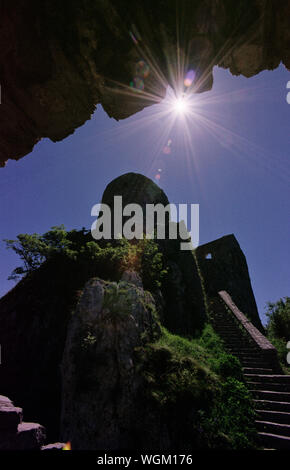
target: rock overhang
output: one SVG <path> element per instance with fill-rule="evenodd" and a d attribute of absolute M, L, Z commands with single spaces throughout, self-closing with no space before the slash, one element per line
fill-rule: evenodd
<path fill-rule="evenodd" d="M 229 69 L 232 74 L 250 77 L 264 70 L 276 68 L 281 62 L 290 69 L 290 0 L 273 1 L 259 0 L 239 0 L 234 3 L 227 0 L 211 0 L 191 2 L 170 0 L 157 2 L 145 0 L 140 0 L 137 9 L 134 1 L 116 0 L 101 2 L 83 0 L 58 2 L 46 0 L 40 3 L 21 1 L 13 5 L 7 1 L 2 2 L 0 39 L 2 46 L 0 54 L 2 102 L 0 108 L 0 165 L 10 158 L 17 160 L 32 151 L 34 145 L 44 136 L 54 141 L 62 140 L 90 118 L 97 105 L 101 104 L 109 116 L 117 120 L 124 119 L 164 98 L 168 84 L 175 87 L 180 77 L 189 68 L 195 69 L 195 79 L 192 85 L 195 92 L 203 92 L 211 89 L 213 81 L 212 70 L 215 65 Z"/>

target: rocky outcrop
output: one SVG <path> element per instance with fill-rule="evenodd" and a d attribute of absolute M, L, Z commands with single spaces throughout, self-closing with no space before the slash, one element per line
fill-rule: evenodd
<path fill-rule="evenodd" d="M 165 239 L 156 240 L 163 255 L 164 263 L 168 272 L 162 290 L 162 299 L 156 297 L 158 307 L 162 301 L 166 313 L 161 320 L 167 328 L 176 333 L 188 335 L 192 334 L 195 330 L 200 329 L 205 321 L 205 305 L 198 271 L 194 255 L 189 251 L 180 251 L 180 239 L 169 239 L 169 224 L 177 225 L 176 233 L 178 238 L 179 228 L 178 223 L 171 221 L 170 213 L 166 213 L 163 219 L 155 215 L 154 224 L 155 230 L 159 226 L 164 225 L 164 231 Z M 131 172 L 118 177 L 108 184 L 102 198 L 102 204 L 108 205 L 111 209 L 111 229 L 114 234 L 114 226 L 115 212 L 118 217 L 123 210 L 114 204 L 115 196 L 122 196 L 122 207 L 132 204 L 137 204 L 142 208 L 143 218 L 143 232 L 146 233 L 146 205 L 160 205 L 164 207 L 169 206 L 169 201 L 163 190 L 150 179 L 141 174 Z M 122 227 L 132 215 L 122 217 Z"/>
<path fill-rule="evenodd" d="M 44 427 L 37 423 L 30 423 L 22 421 L 23 415 L 22 409 L 14 406 L 11 400 L 5 396 L 0 396 L 0 450 L 40 450 L 46 439 L 46 433 Z"/>
<path fill-rule="evenodd" d="M 58 442 L 44 445 L 46 441 L 46 431 L 44 427 L 38 423 L 24 422 L 23 419 L 23 408 L 15 407 L 12 401 L 7 396 L 0 395 L 0 451 L 7 450 L 17 451 L 22 450 L 48 450 L 52 451 L 64 449 L 65 443 Z"/>
<path fill-rule="evenodd" d="M 210 90 L 213 81 L 212 70 L 215 65 L 229 69 L 233 75 L 242 74 L 249 77 L 263 70 L 276 68 L 280 62 L 290 69 L 290 0 L 256 0 L 198 0 L 194 2 L 170 0 L 156 2 L 149 0 L 140 0 L 136 9 L 136 2 L 129 0 L 64 0 L 60 2 L 55 0 L 31 1 L 19 0 L 16 5 L 8 0 L 3 0 L 1 4 L 0 51 L 1 98 L 0 113 L 0 162 L 2 166 L 8 158 L 18 159 L 30 152 L 35 144 L 44 136 L 59 142 L 90 118 L 97 104 L 101 104 L 110 117 L 117 119 L 126 118 L 145 107 L 161 100 L 165 95 L 167 84 L 178 87 L 177 77 L 183 77 L 189 68 L 196 74 L 191 88 L 196 92 Z M 184 68 L 180 70 L 177 63 L 184 63 Z"/>
<path fill-rule="evenodd" d="M 125 281 L 117 283 L 108 282 L 98 279 L 92 279 L 86 285 L 75 312 L 69 324 L 67 338 L 62 363 L 62 405 L 61 434 L 63 439 L 72 442 L 72 449 L 121 449 L 134 447 L 135 431 L 142 429 L 143 410 L 138 407 L 137 397 L 142 385 L 141 377 L 138 373 L 134 357 L 135 348 L 158 338 L 160 331 L 154 315 L 155 307 L 153 298 L 140 287 Z"/>
<path fill-rule="evenodd" d="M 168 198 L 162 189 L 150 179 L 141 174 L 131 172 L 122 175 L 116 178 L 107 185 L 102 197 L 102 203 L 106 204 L 113 209 L 114 207 L 114 196 L 118 195 L 122 197 L 122 201 L 123 207 L 128 204 L 134 203 L 140 205 L 145 212 L 146 204 L 161 204 L 165 206 L 169 204 Z"/>
<path fill-rule="evenodd" d="M 26 419 L 43 423 L 47 430 L 47 435 L 50 442 L 57 440 L 59 431 L 60 401 L 60 372 L 59 367 L 61 360 L 66 336 L 67 326 L 74 303 L 74 291 L 76 287 L 77 272 L 72 268 L 61 265 L 44 266 L 20 282 L 0 300 L 0 320 L 1 326 L 0 333 L 1 355 L 0 375 L 1 393 L 8 396 L 21 407 L 25 409 Z M 55 275 L 55 269 L 58 273 L 59 277 Z"/>
<path fill-rule="evenodd" d="M 114 233 L 114 214 L 120 216 L 120 220 L 123 228 L 125 223 L 132 215 L 128 216 L 121 216 L 123 212 L 124 207 L 130 204 L 137 204 L 142 208 L 143 220 L 143 232 L 146 233 L 146 205 L 151 204 L 160 204 L 165 208 L 169 203 L 168 198 L 162 189 L 150 179 L 141 174 L 131 172 L 122 175 L 116 178 L 107 185 L 102 197 L 102 203 L 110 207 L 112 216 L 111 219 L 111 225 L 112 233 Z M 123 198 L 120 201 L 121 206 L 116 205 L 115 199 L 116 195 Z M 168 217 L 163 221 L 168 223 L 170 217 Z M 154 225 L 156 229 L 156 223 Z"/>

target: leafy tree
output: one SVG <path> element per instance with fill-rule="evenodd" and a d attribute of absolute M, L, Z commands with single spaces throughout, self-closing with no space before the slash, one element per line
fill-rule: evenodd
<path fill-rule="evenodd" d="M 8 248 L 13 250 L 22 259 L 23 265 L 14 269 L 9 279 L 17 280 L 37 269 L 45 262 L 53 259 L 63 265 L 67 264 L 75 270 L 80 279 L 87 279 L 94 276 L 99 276 L 105 279 L 118 280 L 123 270 L 133 270 L 139 272 L 141 276 L 146 289 L 153 290 L 160 287 L 161 281 L 166 272 L 164 268 L 162 255 L 158 250 L 158 246 L 154 240 L 143 239 L 135 243 L 130 243 L 127 239 L 113 240 L 109 242 L 105 240 L 96 241 L 91 238 L 90 231 L 85 229 L 66 231 L 64 225 L 52 227 L 49 231 L 42 235 L 36 234 L 19 234 L 16 240 L 4 240 Z"/>
<path fill-rule="evenodd" d="M 286 360 L 288 352 L 287 345 L 288 341 L 290 341 L 290 297 L 286 297 L 279 299 L 276 303 L 268 302 L 267 305 L 268 309 L 266 313 L 268 320 L 266 327 L 267 335 L 272 343 L 276 347 L 281 365 L 285 372 L 285 373 L 289 373 L 289 365 Z"/>
<path fill-rule="evenodd" d="M 290 341 L 290 297 L 284 297 L 274 303 L 267 302 L 268 310 L 265 315 L 268 317 L 268 322 L 266 327 L 269 334 L 278 338 L 283 339 L 286 341 Z"/>
<path fill-rule="evenodd" d="M 71 248 L 73 244 L 73 240 L 70 240 L 77 231 L 66 232 L 64 225 L 51 227 L 51 230 L 41 235 L 35 233 L 33 234 L 20 234 L 17 236 L 17 240 L 11 240 L 5 239 L 7 248 L 12 249 L 20 257 L 23 262 L 23 266 L 17 267 L 11 274 L 8 279 L 12 279 L 16 280 L 26 274 L 40 267 L 41 264 L 58 253 L 65 253 L 72 256 L 75 254 Z M 81 232 L 84 236 L 85 231 L 83 228 Z"/>

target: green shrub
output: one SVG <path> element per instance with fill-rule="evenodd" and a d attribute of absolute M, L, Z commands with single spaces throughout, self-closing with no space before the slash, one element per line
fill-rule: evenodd
<path fill-rule="evenodd" d="M 234 378 L 239 381 L 244 381 L 244 378 L 240 361 L 234 356 L 223 352 L 218 356 L 215 360 L 211 361 L 211 364 L 216 373 L 220 375 L 222 378 L 226 379 L 229 377 Z"/>
<path fill-rule="evenodd" d="M 287 348 L 287 344 L 290 339 L 290 297 L 286 297 L 279 299 L 276 303 L 268 302 L 267 305 L 267 310 L 266 315 L 268 319 L 266 327 L 266 332 L 267 336 L 272 343 L 277 349 L 278 357 L 282 367 L 285 373 L 290 373 L 290 366 L 287 362 L 287 355 L 289 351 Z"/>
<path fill-rule="evenodd" d="M 268 321 L 266 327 L 268 334 L 275 337 L 289 341 L 290 339 L 290 297 L 285 297 L 280 299 L 276 303 L 268 302 L 267 305 L 267 310 L 266 314 Z"/>
<path fill-rule="evenodd" d="M 175 450 L 195 449 L 198 436 L 199 417 L 198 413 L 200 409 L 209 409 L 216 392 L 216 376 L 192 357 L 187 356 L 183 357 L 181 353 L 185 343 L 178 345 L 176 338 L 169 338 L 173 341 L 169 347 L 159 342 L 140 348 L 136 352 L 139 368 L 144 380 L 144 386 L 139 397 L 141 407 L 147 406 L 150 414 L 155 416 L 155 421 L 164 423 L 168 431 Z M 178 346 L 176 350 L 173 345 Z"/>
<path fill-rule="evenodd" d="M 199 338 L 189 339 L 170 333 L 162 327 L 162 336 L 154 343 L 138 350 L 139 366 L 144 376 L 146 385 L 144 390 L 154 412 L 160 414 L 167 424 L 178 448 L 211 448 L 242 449 L 255 447 L 255 416 L 253 404 L 250 394 L 243 380 L 241 365 L 237 359 L 224 351 L 222 340 L 216 334 L 210 324 L 206 325 Z"/>
<path fill-rule="evenodd" d="M 204 413 L 201 417 L 201 424 L 204 433 L 215 448 L 220 446 L 220 439 L 227 437 L 224 441 L 225 447 L 237 450 L 239 449 L 256 448 L 256 431 L 254 421 L 256 416 L 252 399 L 250 393 L 245 385 L 241 382 L 234 378 L 229 377 L 223 382 L 221 382 L 219 392 L 215 398 L 211 412 L 207 417 Z"/>
<path fill-rule="evenodd" d="M 210 323 L 206 323 L 202 331 L 200 336 L 197 341 L 202 346 L 213 353 L 219 354 L 223 352 L 224 350 L 224 345 L 223 341 L 220 337 L 214 330 Z"/>

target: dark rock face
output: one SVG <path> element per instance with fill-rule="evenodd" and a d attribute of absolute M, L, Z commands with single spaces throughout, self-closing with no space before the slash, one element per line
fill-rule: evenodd
<path fill-rule="evenodd" d="M 158 186 L 150 179 L 141 174 L 135 173 L 127 173 L 118 177 L 108 184 L 103 194 L 102 203 L 110 206 L 112 217 L 111 221 L 112 233 L 114 233 L 114 212 L 122 212 L 114 204 L 114 200 L 115 196 L 122 196 L 122 208 L 130 204 L 137 204 L 142 208 L 143 218 L 143 232 L 146 233 L 146 204 L 160 204 L 165 208 L 169 203 L 168 198 L 162 189 Z M 125 222 L 132 216 L 122 216 L 122 227 L 124 227 Z M 165 219 L 165 223 L 170 221 L 168 215 Z M 154 225 L 156 229 L 156 223 Z"/>
<path fill-rule="evenodd" d="M 59 431 L 60 401 L 60 366 L 66 335 L 68 321 L 70 317 L 74 299 L 73 292 L 76 287 L 75 281 L 76 275 L 75 271 L 66 269 L 62 266 L 54 267 L 49 271 L 44 266 L 25 279 L 21 281 L 0 300 L 0 340 L 2 356 L 2 363 L 0 367 L 0 373 L 1 393 L 7 395 L 20 406 L 24 408 L 27 420 L 40 422 L 44 424 L 50 441 L 57 439 Z M 54 269 L 57 269 L 60 276 L 56 279 Z"/>
<path fill-rule="evenodd" d="M 234 235 L 228 235 L 219 239 L 201 246 L 196 249 L 196 255 L 198 260 L 198 264 L 204 281 L 204 286 L 209 299 L 217 296 L 218 291 L 225 290 L 230 294 L 234 302 L 238 307 L 252 322 L 257 328 L 263 331 L 263 327 L 261 323 L 257 309 L 255 298 L 253 293 L 246 259 Z"/>
<path fill-rule="evenodd" d="M 145 212 L 145 204 L 157 204 L 159 203 L 165 206 L 169 204 L 168 198 L 162 189 L 151 180 L 144 175 L 131 172 L 133 173 L 127 173 L 118 177 L 108 184 L 103 194 L 102 203 L 106 204 L 113 208 L 114 196 L 121 195 L 123 200 L 123 206 L 132 203 L 139 204 Z"/>
<path fill-rule="evenodd" d="M 238 0 L 234 2 L 227 0 L 167 1 L 140 0 L 137 8 L 134 0 L 107 0 L 100 2 L 92 0 L 64 0 L 60 3 L 55 0 L 31 1 L 20 0 L 16 3 L 5 0 L 1 2 L 0 55 L 1 85 L 0 126 L 0 162 L 2 166 L 8 158 L 18 159 L 30 152 L 35 144 L 44 136 L 54 141 L 62 140 L 91 117 L 97 104 L 101 103 L 108 115 L 117 119 L 123 119 L 164 98 L 168 82 L 174 86 L 178 75 L 183 76 L 188 68 L 195 69 L 194 91 L 200 92 L 210 89 L 212 85 L 212 67 L 216 65 L 227 68 L 234 74 L 242 74 L 249 78 L 263 70 L 276 68 L 281 62 L 290 69 L 290 0 Z M 183 71 L 177 68 L 177 55 L 185 65 Z M 177 54 L 177 36 L 180 49 Z"/>
<path fill-rule="evenodd" d="M 166 261 L 168 272 L 166 279 L 162 288 L 162 292 L 164 301 L 164 315 L 162 319 L 163 323 L 171 332 L 183 335 L 192 335 L 196 330 L 201 330 L 206 320 L 206 300 L 203 295 L 201 282 L 195 258 L 191 251 L 180 251 L 180 240 L 167 240 L 159 242 L 161 250 Z"/>
<path fill-rule="evenodd" d="M 159 337 L 160 331 L 153 314 L 155 307 L 153 297 L 141 288 L 125 281 L 113 283 L 92 278 L 86 285 L 75 312 L 69 324 L 67 338 L 62 363 L 62 407 L 61 432 L 63 439 L 72 442 L 72 449 L 121 449 L 134 447 L 134 429 L 141 429 L 141 417 L 144 411 L 137 408 L 137 398 L 141 385 L 141 378 L 137 373 L 134 361 L 134 349 Z"/>
<path fill-rule="evenodd" d="M 196 329 L 201 327 L 205 320 L 205 306 L 199 277 L 195 260 L 191 252 L 187 251 L 180 251 L 180 240 L 171 240 L 167 238 L 163 240 L 157 240 L 160 250 L 163 254 L 164 259 L 168 269 L 168 274 L 163 290 L 162 288 L 165 315 L 162 319 L 165 326 L 172 331 L 176 333 L 189 335 L 193 333 Z M 134 173 L 127 173 L 113 180 L 105 189 L 102 199 L 102 203 L 106 204 L 111 208 L 112 218 L 111 223 L 113 232 L 114 220 L 114 196 L 122 196 L 122 203 L 123 207 L 128 204 L 138 204 L 142 208 L 144 216 L 143 225 L 145 233 L 146 221 L 145 217 L 147 204 L 161 205 L 165 208 L 169 203 L 168 198 L 162 189 L 151 180 L 143 175 Z M 168 226 L 170 219 L 169 214 L 165 219 L 165 236 L 168 236 Z M 127 218 L 123 216 L 123 226 Z M 153 227 L 157 228 L 157 218 Z"/>

